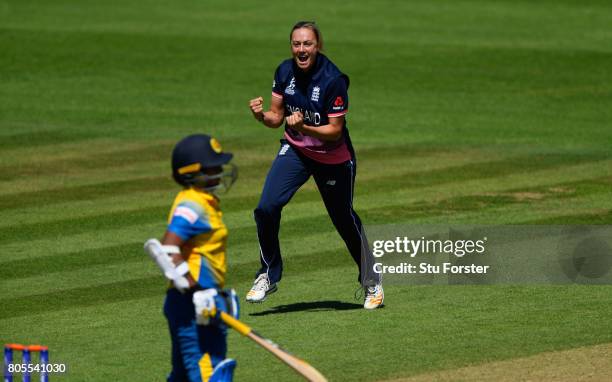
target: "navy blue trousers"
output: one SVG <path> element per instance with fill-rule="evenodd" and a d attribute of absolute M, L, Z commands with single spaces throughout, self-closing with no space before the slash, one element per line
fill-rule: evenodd
<path fill-rule="evenodd" d="M 281 147 L 268 173 L 258 205 L 254 212 L 260 248 L 260 256 L 261 266 L 256 275 L 267 273 L 271 283 L 281 281 L 283 266 L 278 236 L 280 227 L 281 211 L 297 191 L 309 178 L 313 176 L 332 222 L 345 243 L 352 257 L 359 269 L 358 279 L 363 286 L 379 282 L 378 275 L 363 269 L 363 264 L 370 264 L 372 257 L 360 218 L 354 210 L 352 205 L 356 167 L 355 159 L 339 164 L 325 164 L 312 160 L 290 146 L 285 140 L 281 140 Z"/>

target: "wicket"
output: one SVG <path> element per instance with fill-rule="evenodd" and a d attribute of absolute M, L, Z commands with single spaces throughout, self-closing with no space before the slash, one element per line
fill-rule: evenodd
<path fill-rule="evenodd" d="M 9 365 L 15 366 L 18 364 L 13 364 L 13 351 L 22 351 L 22 359 L 19 365 L 20 370 L 23 375 L 22 382 L 31 382 L 31 371 L 29 370 L 31 362 L 31 352 L 39 352 L 39 360 L 40 366 L 34 370 L 40 370 L 40 382 L 49 382 L 47 366 L 49 362 L 49 358 L 48 347 L 39 345 L 29 345 L 29 346 L 18 344 L 6 344 L 4 348 L 4 382 L 13 382 L 13 371 L 9 369 Z"/>

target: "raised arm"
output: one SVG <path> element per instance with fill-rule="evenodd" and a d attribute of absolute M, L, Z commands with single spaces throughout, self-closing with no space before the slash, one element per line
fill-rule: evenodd
<path fill-rule="evenodd" d="M 263 112 L 263 97 L 260 97 L 250 100 L 249 106 L 254 118 L 261 122 L 266 126 L 272 128 L 277 128 L 283 124 L 284 120 L 284 106 L 282 98 L 281 98 L 272 95 L 271 100 L 270 110 Z"/>

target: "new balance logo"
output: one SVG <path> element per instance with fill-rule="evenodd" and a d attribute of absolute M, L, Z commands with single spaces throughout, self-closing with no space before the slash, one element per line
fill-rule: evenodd
<path fill-rule="evenodd" d="M 285 155 L 289 148 L 290 147 L 289 144 L 284 144 L 281 148 L 278 155 L 281 156 Z"/>
<path fill-rule="evenodd" d="M 333 186 L 336 184 L 336 181 L 334 180 L 329 180 L 325 183 L 328 185 Z"/>

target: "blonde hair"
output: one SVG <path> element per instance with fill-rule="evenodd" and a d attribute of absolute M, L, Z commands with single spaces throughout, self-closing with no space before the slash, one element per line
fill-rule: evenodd
<path fill-rule="evenodd" d="M 289 37 L 290 44 L 292 40 L 292 35 L 294 31 L 298 29 L 305 28 L 312 30 L 316 37 L 318 50 L 323 51 L 323 40 L 322 35 L 318 27 L 314 21 L 300 21 L 295 24 L 291 30 Z"/>

